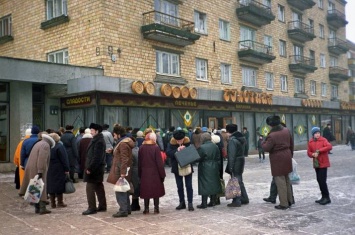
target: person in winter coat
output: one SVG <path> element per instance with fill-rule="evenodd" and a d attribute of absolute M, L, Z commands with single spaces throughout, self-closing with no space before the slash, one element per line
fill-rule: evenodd
<path fill-rule="evenodd" d="M 249 200 L 247 192 L 244 185 L 243 179 L 243 175 L 245 163 L 245 159 L 244 155 L 246 140 L 242 133 L 238 131 L 238 126 L 235 124 L 229 124 L 226 126 L 226 130 L 229 136 L 227 147 L 228 162 L 226 168 L 225 172 L 236 178 L 237 176 L 241 191 L 241 196 L 238 196 L 231 201 L 233 202 L 227 205 L 229 207 L 239 207 L 243 204 L 248 204 Z"/>
<path fill-rule="evenodd" d="M 243 127 L 243 131 L 242 133 L 246 140 L 245 151 L 244 153 L 246 157 L 248 157 L 249 147 L 249 135 L 250 137 L 249 132 L 247 129 L 247 127 Z"/>
<path fill-rule="evenodd" d="M 188 205 L 188 211 L 194 211 L 193 202 L 193 191 L 192 182 L 193 166 L 191 163 L 192 173 L 183 177 L 179 175 L 178 167 L 178 163 L 175 157 L 175 152 L 180 151 L 186 147 L 190 146 L 190 139 L 185 136 L 185 132 L 181 130 L 178 130 L 173 133 L 173 136 L 168 145 L 166 153 L 171 160 L 171 172 L 174 173 L 179 197 L 179 204 L 176 208 L 176 210 L 186 209 L 184 190 L 184 186 L 183 179 L 185 179 L 185 184 L 187 193 Z"/>
<path fill-rule="evenodd" d="M 346 134 L 346 144 L 349 144 L 350 143 L 352 151 L 353 150 L 355 150 L 355 133 L 352 129 L 351 126 L 349 126 Z"/>
<path fill-rule="evenodd" d="M 50 196 L 51 208 L 64 207 L 68 206 L 63 202 L 63 194 L 65 191 L 65 186 L 66 178 L 69 173 L 69 163 L 67 153 L 64 146 L 60 142 L 59 144 L 60 139 L 59 135 L 55 133 L 48 134 L 53 138 L 55 142 L 55 146 L 51 149 L 49 166 L 47 176 L 47 192 Z M 56 202 L 56 197 L 57 199 L 57 205 Z"/>
<path fill-rule="evenodd" d="M 220 160 L 220 150 L 215 143 L 211 141 L 212 139 L 210 133 L 204 133 L 200 135 L 202 144 L 198 150 L 200 156 L 200 160 L 198 166 L 198 194 L 202 196 L 202 203 L 196 207 L 204 210 L 208 206 L 214 206 L 215 204 L 217 194 L 222 191 L 220 178 L 219 174 Z M 211 195 L 211 201 L 209 205 L 207 205 L 207 197 Z"/>
<path fill-rule="evenodd" d="M 259 138 L 257 145 L 258 152 L 259 156 L 259 162 L 264 162 L 265 160 L 265 153 L 262 147 L 262 144 L 264 140 L 263 135 L 260 135 Z M 260 157 L 262 156 L 263 158 Z"/>
<path fill-rule="evenodd" d="M 132 149 L 134 148 L 135 144 L 133 140 L 130 137 L 126 136 L 126 130 L 123 126 L 116 125 L 113 129 L 113 136 L 117 143 L 114 149 L 113 154 L 113 158 L 112 167 L 108 176 L 107 181 L 112 184 L 116 184 L 116 183 L 120 178 L 123 179 L 125 178 L 128 182 L 131 182 L 132 172 L 132 161 L 133 163 L 132 154 Z M 119 217 L 127 217 L 131 212 L 129 192 L 115 192 L 116 199 L 119 206 L 120 207 L 118 212 L 111 216 L 118 218 Z"/>
<path fill-rule="evenodd" d="M 76 139 L 73 133 L 73 131 L 74 127 L 71 125 L 66 125 L 66 131 L 62 134 L 61 138 L 61 142 L 62 142 L 67 152 L 69 161 L 70 169 L 69 173 L 70 177 L 71 180 L 75 183 L 79 182 L 74 178 L 75 170 L 78 164 L 78 158 L 79 160 L 78 153 Z"/>
<path fill-rule="evenodd" d="M 196 127 L 196 128 L 192 135 L 192 143 L 195 147 L 197 149 L 200 147 L 201 143 L 201 137 L 202 131 L 200 127 Z"/>
<path fill-rule="evenodd" d="M 144 140 L 143 131 L 138 131 L 137 134 L 136 143 L 137 141 L 137 145 L 139 148 L 142 144 Z"/>
<path fill-rule="evenodd" d="M 292 137 L 289 130 L 281 125 L 281 120 L 279 116 L 269 116 L 265 122 L 272 128 L 269 133 L 265 140 L 262 144 L 263 151 L 269 152 L 269 156 L 271 168 L 271 172 L 274 180 L 276 184 L 280 202 L 280 205 L 275 206 L 276 209 L 280 209 L 285 210 L 291 206 L 293 202 L 293 198 L 291 186 L 288 174 L 292 171 L 292 159 L 294 146 Z"/>
<path fill-rule="evenodd" d="M 40 199 L 39 203 L 35 203 L 35 213 L 44 214 L 52 213 L 46 209 L 47 193 L 47 173 L 49 165 L 50 159 L 50 154 L 51 148 L 55 147 L 55 142 L 49 135 L 42 133 L 41 136 L 41 140 L 36 143 L 35 144 L 32 149 L 26 165 L 25 171 L 25 175 L 23 180 L 23 184 L 21 186 L 19 194 L 24 195 L 31 179 L 38 175 L 38 179 L 42 179 L 44 183 L 43 191 Z"/>
<path fill-rule="evenodd" d="M 31 129 L 31 135 L 28 139 L 24 140 L 22 145 L 20 157 L 20 167 L 24 170 L 26 166 L 31 151 L 34 145 L 38 140 L 38 135 L 40 131 L 38 127 L 37 126 L 33 126 Z"/>
<path fill-rule="evenodd" d="M 327 139 L 329 143 L 330 143 L 335 140 L 336 140 L 331 129 L 331 125 L 329 122 L 326 127 L 323 130 L 323 137 Z M 329 150 L 329 153 L 327 154 L 332 154 Z"/>
<path fill-rule="evenodd" d="M 311 131 L 312 137 L 308 143 L 307 153 L 309 157 L 313 159 L 313 164 L 316 174 L 317 181 L 322 195 L 321 199 L 314 201 L 317 203 L 324 205 L 331 203 L 327 183 L 327 168 L 330 167 L 330 163 L 328 155 L 328 152 L 332 149 L 332 145 L 325 138 L 320 135 L 320 127 L 313 127 Z"/>
<path fill-rule="evenodd" d="M 86 215 L 94 214 L 98 212 L 103 212 L 107 210 L 107 206 L 104 186 L 103 183 L 104 174 L 106 162 L 105 161 L 105 155 L 106 145 L 102 133 L 102 128 L 99 124 L 91 123 L 89 127 L 93 137 L 88 147 L 87 151 L 87 155 L 86 164 L 84 172 L 84 182 L 87 182 L 86 187 L 86 192 L 88 204 L 88 209 L 81 214 Z M 99 203 L 98 209 L 96 206 L 96 195 Z"/>
<path fill-rule="evenodd" d="M 114 139 L 111 133 L 111 132 L 108 131 L 109 126 L 108 124 L 104 124 L 102 133 L 106 144 L 106 172 L 110 172 L 111 166 L 112 166 L 113 152 Z"/>
<path fill-rule="evenodd" d="M 146 139 L 142 145 L 139 149 L 138 156 L 138 175 L 140 179 L 140 196 L 144 201 L 144 209 L 143 214 L 149 214 L 149 202 L 151 198 L 153 198 L 154 204 L 154 214 L 160 213 L 159 208 L 159 198 L 165 195 L 164 180 L 166 176 L 164 166 L 159 147 L 156 143 L 156 134 L 153 132 L 147 134 Z"/>
<path fill-rule="evenodd" d="M 83 172 L 84 172 L 86 164 L 86 162 L 88 151 L 88 147 L 93 137 L 89 128 L 86 128 L 84 132 L 84 134 L 81 139 L 77 146 L 78 146 L 78 151 L 80 166 L 80 171 Z"/>
<path fill-rule="evenodd" d="M 138 174 L 138 153 L 139 149 L 137 141 L 135 142 L 135 146 L 132 150 L 132 165 L 131 169 L 132 175 L 132 183 L 134 188 L 134 192 L 132 195 L 131 211 L 140 211 L 139 199 L 140 191 L 140 182 Z"/>
<path fill-rule="evenodd" d="M 16 189 L 19 189 L 22 183 L 24 175 L 24 170 L 21 166 L 20 160 L 21 156 L 21 152 L 22 146 L 24 140 L 29 138 L 31 134 L 31 129 L 29 128 L 30 129 L 26 129 L 24 138 L 19 142 L 15 151 L 14 158 L 14 163 L 16 166 L 15 181 L 16 185 Z"/>

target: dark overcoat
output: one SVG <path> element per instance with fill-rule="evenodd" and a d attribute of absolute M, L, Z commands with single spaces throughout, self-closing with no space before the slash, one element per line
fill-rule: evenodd
<path fill-rule="evenodd" d="M 290 131 L 286 128 L 281 125 L 278 125 L 273 127 L 263 143 L 262 142 L 262 147 L 265 152 L 269 152 L 269 156 L 272 176 L 285 176 L 289 174 L 292 170 L 292 159 L 294 146 L 292 137 Z"/>
<path fill-rule="evenodd" d="M 69 172 L 69 165 L 67 153 L 64 147 L 61 143 L 56 143 L 55 147 L 51 149 L 50 157 L 50 161 L 47 176 L 47 193 L 52 194 L 61 194 L 65 192 L 65 184 L 66 176 L 65 172 Z"/>
<path fill-rule="evenodd" d="M 206 141 L 206 142 L 202 144 L 198 150 L 200 157 L 200 161 L 198 165 L 198 194 L 205 196 L 218 194 L 222 191 L 219 174 L 220 160 L 220 150 L 217 145 L 210 141 Z"/>
<path fill-rule="evenodd" d="M 138 156 L 138 175 L 140 179 L 140 197 L 144 199 L 157 198 L 161 197 L 165 195 L 165 190 L 163 182 L 166 176 L 164 165 L 161 155 L 160 149 L 156 143 L 150 140 L 145 140 L 139 149 Z"/>
<path fill-rule="evenodd" d="M 228 140 L 227 149 L 228 162 L 226 168 L 225 172 L 229 174 L 238 175 L 242 175 L 244 171 L 245 161 L 245 156 L 244 158 L 245 150 L 246 140 L 242 133 L 237 131 L 233 133 L 232 133 Z"/>
<path fill-rule="evenodd" d="M 105 152 L 106 148 L 106 144 L 103 137 L 102 133 L 99 133 L 93 137 L 89 145 L 87 150 L 87 154 L 86 165 L 84 173 L 84 182 L 93 183 L 98 183 L 103 182 L 103 178 L 104 174 L 105 166 L 106 165 L 105 160 L 106 153 Z M 85 173 L 87 169 L 91 173 L 89 174 Z"/>
<path fill-rule="evenodd" d="M 78 156 L 78 152 L 77 148 L 76 139 L 74 135 L 71 131 L 67 131 L 61 136 L 61 140 L 67 152 L 68 156 L 69 163 L 71 167 L 73 167 L 77 165 L 79 159 Z"/>

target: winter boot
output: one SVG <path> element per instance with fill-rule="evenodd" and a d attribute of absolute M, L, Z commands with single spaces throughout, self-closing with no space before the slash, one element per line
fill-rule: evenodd
<path fill-rule="evenodd" d="M 159 198 L 155 198 L 153 199 L 154 201 L 154 214 L 159 214 L 160 213 L 159 208 Z"/>
<path fill-rule="evenodd" d="M 143 214 L 149 214 L 149 199 L 144 199 L 144 209 Z"/>
<path fill-rule="evenodd" d="M 57 194 L 57 200 L 58 204 L 57 202 L 57 207 L 67 207 L 67 204 L 64 204 L 63 199 L 63 194 Z"/>
<path fill-rule="evenodd" d="M 319 203 L 324 200 L 324 196 L 321 197 L 321 198 L 315 201 L 315 203 Z"/>
<path fill-rule="evenodd" d="M 50 198 L 51 208 L 56 208 L 55 194 L 50 194 Z"/>
<path fill-rule="evenodd" d="M 39 214 L 44 215 L 42 214 L 47 214 L 51 213 L 51 211 L 46 209 L 46 202 L 44 201 L 40 201 L 39 204 L 39 208 L 40 206 L 39 210 Z"/>
<path fill-rule="evenodd" d="M 207 207 L 207 196 L 202 196 L 202 203 L 201 204 L 197 206 L 197 208 L 202 209 L 208 208 Z"/>
<path fill-rule="evenodd" d="M 216 204 L 216 195 L 211 195 L 210 197 L 210 201 L 207 205 L 207 207 L 214 207 Z"/>
<path fill-rule="evenodd" d="M 194 208 L 192 203 L 188 203 L 188 211 L 194 211 Z"/>
<path fill-rule="evenodd" d="M 331 203 L 331 201 L 329 197 L 328 195 L 328 197 L 324 197 L 319 203 L 321 205 L 325 205 Z"/>
<path fill-rule="evenodd" d="M 176 207 L 176 210 L 186 209 L 186 205 L 184 201 L 182 202 L 180 202 L 179 206 Z"/>
<path fill-rule="evenodd" d="M 35 213 L 38 214 L 40 213 L 40 208 L 39 203 L 35 203 L 34 205 L 35 209 Z"/>
<path fill-rule="evenodd" d="M 216 203 L 216 205 L 220 205 L 220 197 L 216 197 L 215 205 Z"/>
<path fill-rule="evenodd" d="M 134 198 L 133 200 L 132 198 L 131 211 L 140 211 L 139 199 L 138 198 Z"/>

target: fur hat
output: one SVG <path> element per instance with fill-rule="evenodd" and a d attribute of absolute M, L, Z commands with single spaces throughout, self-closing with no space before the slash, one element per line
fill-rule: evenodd
<path fill-rule="evenodd" d="M 41 136 L 42 140 L 46 140 L 49 144 L 52 149 L 55 145 L 55 141 L 54 140 L 50 135 L 46 134 L 43 133 Z"/>
<path fill-rule="evenodd" d="M 73 125 L 66 125 L 65 129 L 68 130 L 73 130 L 74 129 Z"/>
<path fill-rule="evenodd" d="M 174 139 L 179 140 L 180 140 L 184 139 L 185 135 L 185 132 L 182 130 L 178 130 L 174 132 L 173 135 Z"/>
<path fill-rule="evenodd" d="M 315 133 L 320 132 L 320 128 L 318 127 L 313 127 L 311 131 L 312 136 L 314 136 Z"/>
<path fill-rule="evenodd" d="M 87 134 L 91 134 L 91 132 L 89 128 L 86 128 L 84 133 Z"/>
<path fill-rule="evenodd" d="M 31 135 L 32 130 L 30 129 L 32 128 L 28 128 L 27 130 L 26 128 L 25 135 L 27 136 Z"/>
<path fill-rule="evenodd" d="M 219 143 L 220 143 L 220 137 L 219 136 L 214 134 L 214 135 L 211 136 L 211 141 L 216 144 Z"/>
<path fill-rule="evenodd" d="M 271 126 L 276 126 L 280 124 L 281 124 L 281 120 L 279 116 L 270 116 L 266 119 L 266 123 Z"/>
<path fill-rule="evenodd" d="M 102 132 L 102 128 L 101 125 L 93 123 L 91 123 L 89 127 L 91 129 L 97 130 L 99 133 Z"/>
<path fill-rule="evenodd" d="M 138 131 L 137 133 L 137 137 L 143 137 L 143 131 Z"/>
<path fill-rule="evenodd" d="M 33 126 L 31 130 L 31 134 L 38 134 L 40 131 L 39 127 L 37 126 Z"/>
<path fill-rule="evenodd" d="M 226 131 L 229 133 L 233 133 L 237 131 L 238 130 L 238 126 L 235 124 L 229 124 L 227 125 L 226 126 Z"/>
<path fill-rule="evenodd" d="M 53 139 L 56 143 L 60 141 L 60 136 L 56 133 L 50 133 L 49 136 L 53 138 Z"/>

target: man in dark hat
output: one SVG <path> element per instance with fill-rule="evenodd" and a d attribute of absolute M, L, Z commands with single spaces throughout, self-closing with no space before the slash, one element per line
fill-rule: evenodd
<path fill-rule="evenodd" d="M 23 169 L 25 169 L 28 159 L 29 156 L 33 146 L 38 140 L 38 135 L 40 131 L 39 127 L 34 125 L 31 129 L 31 136 L 27 139 L 24 140 L 21 148 L 20 161 L 20 167 Z"/>
<path fill-rule="evenodd" d="M 89 127 L 93 137 L 88 147 L 87 152 L 88 150 L 84 174 L 84 182 L 87 182 L 86 189 L 87 198 L 88 204 L 88 209 L 81 214 L 88 215 L 93 214 L 107 210 L 107 206 L 105 192 L 103 182 L 105 167 L 106 164 L 105 161 L 106 144 L 102 134 L 102 128 L 99 124 L 91 123 Z M 98 209 L 96 206 L 96 195 L 98 199 L 99 203 Z"/>
<path fill-rule="evenodd" d="M 230 207 L 239 207 L 243 204 L 248 204 L 249 200 L 247 192 L 244 185 L 242 175 L 244 170 L 245 162 L 245 150 L 246 140 L 242 133 L 238 131 L 238 126 L 235 124 L 229 124 L 225 127 L 229 137 L 227 147 L 228 161 L 225 172 L 233 176 L 238 178 L 239 183 L 241 190 L 241 195 L 233 199 L 232 203 L 231 203 L 226 206 Z"/>
<path fill-rule="evenodd" d="M 292 170 L 292 158 L 294 147 L 293 140 L 289 130 L 282 125 L 281 124 L 281 120 L 279 116 L 271 116 L 266 119 L 266 123 L 271 127 L 270 131 L 264 142 L 262 143 L 262 147 L 264 151 L 269 152 L 269 156 L 271 168 L 271 172 L 274 180 L 276 184 L 280 202 L 280 205 L 275 206 L 276 209 L 280 209 L 285 210 L 291 206 L 293 202 L 293 198 L 291 186 L 290 181 L 288 175 Z"/>
<path fill-rule="evenodd" d="M 326 127 L 323 130 L 323 137 L 327 139 L 329 143 L 330 143 L 335 140 L 335 138 L 332 132 L 331 127 L 331 123 L 328 123 Z M 328 154 L 332 154 L 329 150 Z"/>

